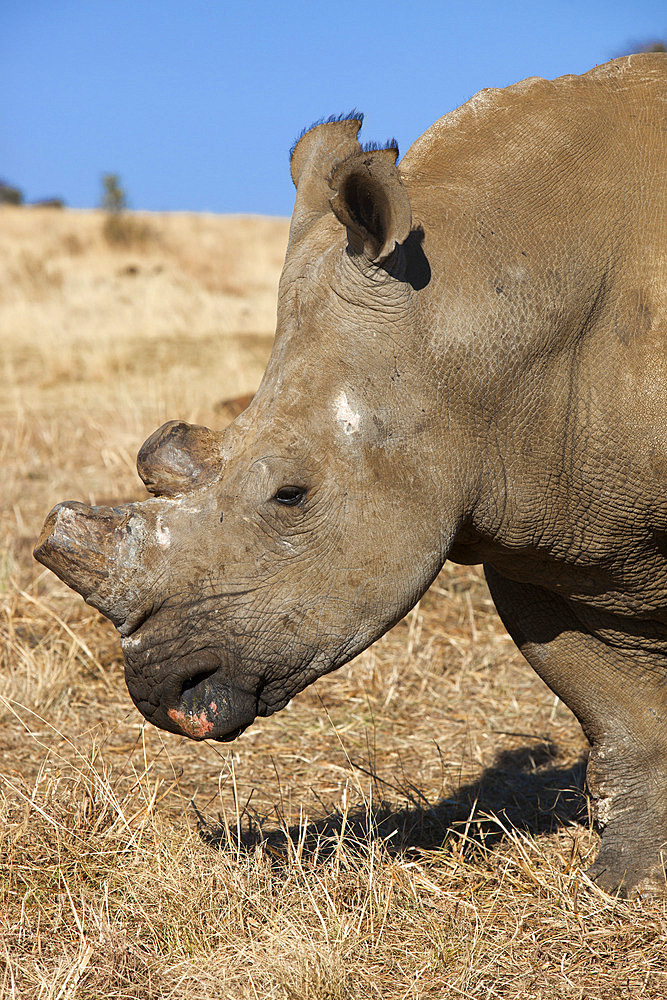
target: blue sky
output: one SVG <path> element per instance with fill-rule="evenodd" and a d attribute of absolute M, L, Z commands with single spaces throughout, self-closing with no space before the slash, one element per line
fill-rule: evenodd
<path fill-rule="evenodd" d="M 532 75 L 550 77 L 582 72 L 643 42 L 667 38 L 666 0 L 564 0 L 540 2 L 401 0 L 257 2 L 187 0 L 3 0 L 0 46 L 0 177 L 20 187 L 28 200 L 59 194 L 73 207 L 92 207 L 100 202 L 102 173 L 119 172 L 134 209 L 290 214 L 294 195 L 286 156 L 296 134 L 315 119 L 357 107 L 366 113 L 362 138 L 382 140 L 395 135 L 402 151 L 436 119 L 485 86 L 503 86 Z"/>

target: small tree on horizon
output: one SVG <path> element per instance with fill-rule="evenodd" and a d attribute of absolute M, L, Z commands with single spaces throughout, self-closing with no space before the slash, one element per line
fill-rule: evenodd
<path fill-rule="evenodd" d="M 144 244 L 155 235 L 150 227 L 127 214 L 128 202 L 126 193 L 122 185 L 120 176 L 115 173 L 102 174 L 103 195 L 99 204 L 105 213 L 103 228 L 103 234 L 108 243 L 118 246 L 140 245 Z"/>
<path fill-rule="evenodd" d="M 102 176 L 103 193 L 100 205 L 105 211 L 110 213 L 119 214 L 127 209 L 127 196 L 122 186 L 120 176 L 115 173 L 109 173 Z"/>

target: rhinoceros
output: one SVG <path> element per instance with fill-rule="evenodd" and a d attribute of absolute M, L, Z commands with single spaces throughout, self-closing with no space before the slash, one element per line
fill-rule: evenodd
<path fill-rule="evenodd" d="M 662 850 L 667 844 L 667 351 L 665 323 L 665 89 L 667 56 L 637 55 L 551 82 L 534 77 L 502 90 L 484 90 L 427 129 L 398 163 L 397 145 L 359 144 L 360 115 L 329 119 L 302 133 L 290 156 L 296 197 L 280 290 L 275 345 L 261 385 L 249 407 L 222 433 L 174 420 L 157 430 L 138 451 L 138 471 L 152 498 L 113 508 L 60 503 L 49 515 L 35 556 L 111 620 L 120 632 L 130 696 L 147 719 L 166 730 L 196 739 L 233 740 L 257 717 L 275 713 L 313 680 L 349 661 L 403 617 L 427 590 L 446 560 L 483 566 L 500 617 L 527 660 L 578 718 L 591 745 L 587 779 L 603 831 L 599 856 L 590 873 L 606 889 L 628 893 L 665 888 Z"/>

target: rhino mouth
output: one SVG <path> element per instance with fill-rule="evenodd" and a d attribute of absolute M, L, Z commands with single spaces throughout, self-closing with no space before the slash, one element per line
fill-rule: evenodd
<path fill-rule="evenodd" d="M 196 740 L 208 738 L 227 743 L 238 737 L 257 716 L 257 698 L 248 699 L 248 704 L 239 705 L 239 696 L 246 692 L 232 691 L 229 685 L 220 683 L 217 668 L 205 668 L 182 681 L 180 696 L 175 706 L 168 708 L 166 713 L 179 732 Z M 248 719 L 238 720 L 246 714 Z"/>
<path fill-rule="evenodd" d="M 197 741 L 207 739 L 225 742 L 234 741 L 258 716 L 258 691 L 250 691 L 230 681 L 230 675 L 217 652 L 210 650 L 201 650 L 171 661 L 146 663 L 146 651 L 141 649 L 137 636 L 123 642 L 126 665 L 125 676 L 128 690 L 135 705 L 148 721 L 162 729 Z"/>

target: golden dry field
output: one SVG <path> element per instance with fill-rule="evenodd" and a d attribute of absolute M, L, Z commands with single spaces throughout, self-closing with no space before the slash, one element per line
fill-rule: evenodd
<path fill-rule="evenodd" d="M 174 417 L 219 427 L 228 419 L 220 401 L 256 389 L 270 349 L 287 222 L 279 219 L 175 215 L 140 216 L 128 246 L 107 243 L 101 213 L 6 207 L 0 211 L 0 445 L 2 476 L 0 547 L 0 999 L 111 1000 L 186 997 L 190 1000 L 418 1000 L 511 998 L 593 1000 L 667 997 L 667 909 L 657 900 L 621 901 L 602 894 L 582 873 L 597 848 L 582 787 L 585 742 L 576 721 L 524 663 L 495 616 L 480 570 L 449 566 L 407 618 L 353 663 L 316 683 L 274 718 L 257 721 L 235 744 L 193 743 L 145 725 L 125 690 L 119 641 L 112 626 L 32 559 L 31 551 L 49 507 L 64 499 L 114 503 L 144 496 L 133 462 L 140 443 L 161 423 Z"/>

